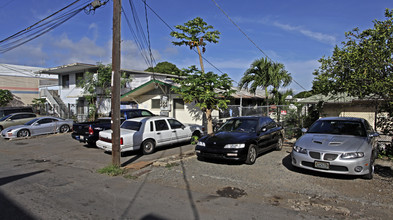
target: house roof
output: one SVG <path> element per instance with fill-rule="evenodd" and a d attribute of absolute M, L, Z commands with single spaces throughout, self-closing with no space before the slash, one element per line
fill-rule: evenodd
<path fill-rule="evenodd" d="M 336 95 L 330 94 L 326 96 L 321 94 L 314 95 L 307 98 L 301 99 L 297 101 L 298 103 L 309 104 L 316 104 L 320 102 L 321 101 L 327 103 L 351 103 L 357 101 L 364 101 L 379 100 L 375 98 L 370 96 L 365 98 L 361 99 L 357 97 L 350 96 L 345 93 L 341 93 Z"/>
<path fill-rule="evenodd" d="M 72 63 L 74 64 L 69 64 L 61 66 L 45 69 L 39 70 L 38 73 L 43 73 L 60 75 L 64 73 L 84 71 L 88 69 L 94 69 L 99 67 L 97 65 L 78 63 Z"/>
<path fill-rule="evenodd" d="M 59 75 L 63 74 L 67 74 L 71 72 L 82 72 L 88 70 L 94 70 L 98 68 L 98 65 L 79 63 L 72 63 L 74 64 L 69 64 L 61 66 L 45 69 L 38 70 L 38 73 L 56 74 Z M 173 74 L 156 73 L 144 71 L 137 70 L 121 69 L 122 72 L 125 72 L 135 74 L 155 75 L 160 76 L 175 78 L 180 78 L 183 76 L 171 75 Z"/>

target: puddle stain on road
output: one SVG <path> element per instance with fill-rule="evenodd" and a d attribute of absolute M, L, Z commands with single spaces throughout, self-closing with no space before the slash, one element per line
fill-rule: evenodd
<path fill-rule="evenodd" d="M 219 196 L 223 197 L 232 198 L 236 199 L 243 196 L 246 196 L 247 194 L 244 190 L 234 187 L 226 187 L 224 188 L 216 191 Z"/>

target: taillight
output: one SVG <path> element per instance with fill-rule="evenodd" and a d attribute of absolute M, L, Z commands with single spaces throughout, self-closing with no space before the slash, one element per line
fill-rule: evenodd
<path fill-rule="evenodd" d="M 89 134 L 92 135 L 93 135 L 94 132 L 90 124 L 89 129 Z"/>
<path fill-rule="evenodd" d="M 120 145 L 123 145 L 123 138 L 120 138 Z"/>

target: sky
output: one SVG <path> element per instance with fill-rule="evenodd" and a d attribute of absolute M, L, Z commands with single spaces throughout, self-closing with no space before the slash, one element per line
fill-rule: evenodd
<path fill-rule="evenodd" d="M 319 66 L 319 58 L 331 56 L 335 46 L 341 47 L 341 43 L 346 40 L 345 33 L 357 27 L 361 30 L 372 28 L 374 20 L 385 20 L 384 13 L 386 8 L 393 9 L 393 0 L 243 0 L 145 0 L 151 9 L 145 10 L 144 0 L 122 0 L 123 14 L 121 22 L 122 42 L 121 46 L 122 56 L 121 63 L 123 69 L 146 70 L 150 64 L 143 58 L 127 23 L 127 19 L 133 24 L 133 15 L 130 4 L 132 3 L 141 25 L 146 41 L 150 40 L 150 46 L 155 64 L 166 61 L 174 64 L 180 69 L 195 65 L 199 67 L 198 55 L 187 47 L 174 46 L 171 41 L 177 41 L 169 35 L 176 25 L 181 25 L 199 16 L 221 34 L 218 43 L 207 45 L 203 57 L 210 62 L 204 62 L 205 71 L 212 71 L 217 74 L 227 73 L 233 80 L 235 87 L 253 61 L 267 56 L 273 61 L 283 64 L 294 80 L 286 89 L 292 89 L 295 93 L 312 89 L 313 73 Z M 95 64 L 99 62 L 106 64 L 111 64 L 113 2 L 110 0 L 107 4 L 89 13 L 83 11 L 49 32 L 14 49 L 0 54 L 0 63 L 49 68 L 75 63 Z M 0 41 L 19 32 L 63 8 L 75 0 L 0 0 Z M 75 6 L 91 2 L 87 0 L 81 0 Z M 220 9 L 227 13 L 229 19 Z"/>

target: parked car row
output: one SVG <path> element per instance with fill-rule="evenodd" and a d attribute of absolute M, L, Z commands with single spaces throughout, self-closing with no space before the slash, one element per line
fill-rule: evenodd
<path fill-rule="evenodd" d="M 270 117 L 245 116 L 228 119 L 220 128 L 213 133 L 203 136 L 203 127 L 196 125 L 185 125 L 173 118 L 161 116 L 157 116 L 146 110 L 130 110 L 123 113 L 124 117 L 120 129 L 120 152 L 138 151 L 144 154 L 152 154 L 158 147 L 191 141 L 193 136 L 199 138 L 195 148 L 195 152 L 199 160 L 208 159 L 220 159 L 234 161 L 240 161 L 250 165 L 254 163 L 259 155 L 270 150 L 281 150 L 284 142 L 284 129 Z M 374 172 L 374 162 L 378 154 L 376 137 L 379 135 L 365 119 L 350 117 L 330 117 L 319 119 L 311 125 L 309 129 L 303 129 L 304 134 L 295 142 L 291 154 L 291 160 L 294 167 L 320 172 L 362 176 L 367 179 L 372 179 Z M 24 137 L 52 133 L 64 133 L 74 129 L 72 137 L 81 142 L 86 142 L 108 152 L 112 151 L 112 133 L 109 118 L 104 121 L 74 124 L 72 120 L 67 120 L 55 117 L 38 117 L 33 113 L 24 112 L 7 115 L 0 119 L 1 137 L 6 138 Z"/>

